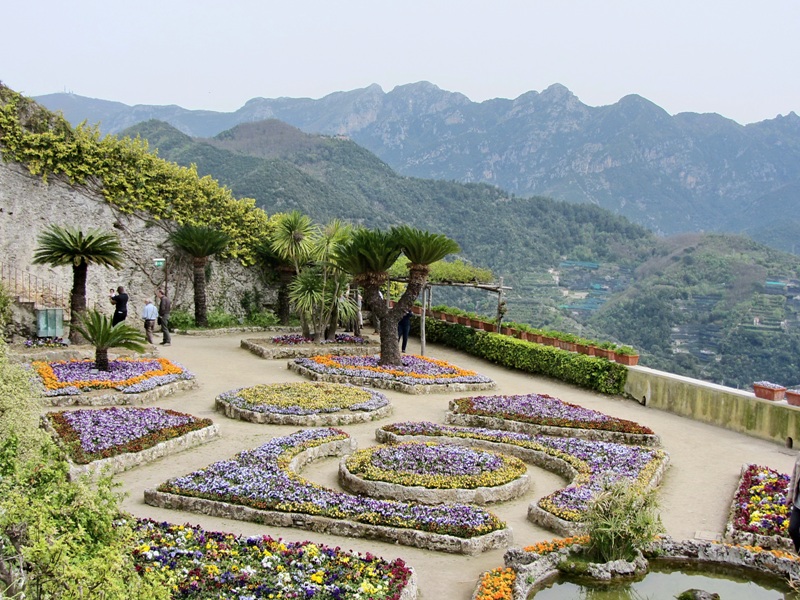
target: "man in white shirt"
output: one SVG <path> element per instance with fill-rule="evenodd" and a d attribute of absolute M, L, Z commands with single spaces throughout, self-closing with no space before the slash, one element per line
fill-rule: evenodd
<path fill-rule="evenodd" d="M 142 311 L 141 316 L 144 321 L 145 335 L 149 344 L 154 344 L 153 337 L 153 333 L 156 321 L 158 317 L 158 311 L 151 299 L 147 299 L 144 307 Z"/>

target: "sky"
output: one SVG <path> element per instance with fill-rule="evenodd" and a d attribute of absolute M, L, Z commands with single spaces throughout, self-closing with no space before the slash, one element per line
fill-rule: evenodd
<path fill-rule="evenodd" d="M 334 92 L 363 88 L 377 82 L 387 93 L 397 85 L 426 81 L 479 102 L 494 98 L 515 98 L 528 91 L 542 91 L 554 83 L 565 85 L 587 106 L 609 105 L 629 94 L 641 95 L 670 112 L 714 112 L 744 124 L 800 111 L 800 0 L 527 0 L 226 0 L 140 0 L 134 3 L 103 0 L 0 0 L 5 23 L 0 38 L 0 82 L 29 97 L 60 92 L 130 104 L 178 105 L 185 108 L 233 112 L 253 97 L 321 97 Z"/>

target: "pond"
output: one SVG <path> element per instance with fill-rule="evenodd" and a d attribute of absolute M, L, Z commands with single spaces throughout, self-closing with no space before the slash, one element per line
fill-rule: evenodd
<path fill-rule="evenodd" d="M 692 566 L 677 566 L 650 562 L 650 570 L 643 579 L 636 581 L 627 580 L 608 584 L 570 581 L 558 579 L 547 587 L 530 595 L 528 600 L 653 600 L 672 599 L 688 589 L 697 589 L 719 594 L 722 600 L 800 600 L 800 593 L 792 591 L 786 583 L 776 578 L 767 578 L 762 575 L 744 575 L 741 571 L 712 567 L 697 568 Z"/>

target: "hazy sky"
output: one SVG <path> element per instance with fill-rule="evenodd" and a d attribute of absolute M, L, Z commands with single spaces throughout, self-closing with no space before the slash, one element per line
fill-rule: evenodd
<path fill-rule="evenodd" d="M 321 97 L 335 91 L 357 89 L 377 82 L 386 92 L 398 85 L 426 81 L 478 101 L 499 97 L 514 98 L 529 90 L 541 91 L 554 83 L 564 84 L 588 106 L 611 105 L 627 94 L 638 93 L 673 114 L 686 111 L 719 113 L 744 124 L 800 110 L 800 0 L 493 0 L 280 0 L 169 0 L 128 2 L 77 0 L 0 0 L 4 22 L 0 36 L 0 81 L 28 96 L 67 91 L 84 96 L 135 104 L 176 104 L 186 108 L 234 111 L 252 97 Z"/>

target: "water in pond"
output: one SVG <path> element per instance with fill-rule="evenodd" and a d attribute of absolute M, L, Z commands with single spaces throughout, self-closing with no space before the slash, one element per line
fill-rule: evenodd
<path fill-rule="evenodd" d="M 654 565 L 651 561 L 651 569 L 642 580 L 633 582 L 629 581 L 610 584 L 581 584 L 559 579 L 550 586 L 531 595 L 529 600 L 671 600 L 688 589 L 698 589 L 719 594 L 721 600 L 800 600 L 800 594 L 792 591 L 778 579 L 751 578 L 727 571 L 698 570 L 690 568 L 671 568 Z"/>

